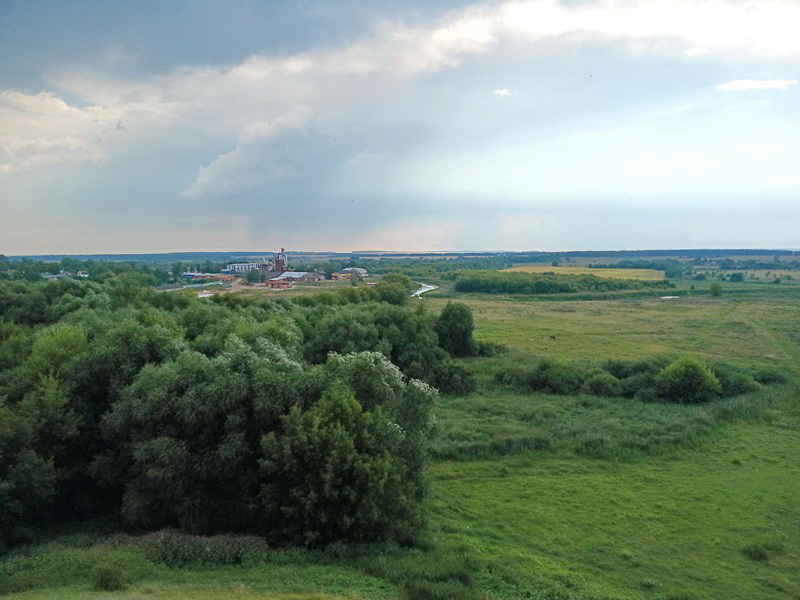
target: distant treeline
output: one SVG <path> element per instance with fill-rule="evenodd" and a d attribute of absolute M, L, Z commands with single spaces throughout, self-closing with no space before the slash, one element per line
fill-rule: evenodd
<path fill-rule="evenodd" d="M 159 285 L 182 279 L 181 274 L 188 271 L 211 273 L 219 273 L 230 261 L 214 262 L 209 260 L 190 262 L 177 261 L 170 264 L 163 264 L 139 260 L 113 261 L 65 257 L 58 261 L 47 262 L 28 258 L 13 260 L 0 255 L 0 280 L 16 280 L 39 281 L 43 274 L 56 274 L 63 272 L 74 274 L 80 271 L 86 272 L 92 280 L 101 282 L 123 273 L 135 274 L 140 285 Z"/>
<path fill-rule="evenodd" d="M 595 291 L 633 290 L 647 288 L 666 288 L 675 286 L 667 281 L 645 281 L 601 278 L 593 275 L 561 275 L 553 273 L 500 272 L 496 271 L 459 272 L 456 277 L 455 290 L 461 292 L 475 292 L 499 294 L 552 294 Z"/>

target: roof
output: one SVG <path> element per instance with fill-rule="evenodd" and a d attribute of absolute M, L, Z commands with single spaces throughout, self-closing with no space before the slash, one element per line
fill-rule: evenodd
<path fill-rule="evenodd" d="M 276 277 L 271 278 L 271 280 L 278 280 L 290 278 L 297 278 L 302 277 L 309 274 L 307 272 L 291 271 L 286 271 Z"/>

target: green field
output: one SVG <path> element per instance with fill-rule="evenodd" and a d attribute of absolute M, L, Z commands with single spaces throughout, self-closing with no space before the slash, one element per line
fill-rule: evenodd
<path fill-rule="evenodd" d="M 722 297 L 684 296 L 677 299 L 525 300 L 469 295 L 459 299 L 473 308 L 478 340 L 504 344 L 510 351 L 494 357 L 464 360 L 478 377 L 479 390 L 465 397 L 442 397 L 436 410 L 439 431 L 430 468 L 429 539 L 422 549 L 366 548 L 354 552 L 276 553 L 239 566 L 172 568 L 151 560 L 137 547 L 109 546 L 105 535 L 63 534 L 47 545 L 32 546 L 0 561 L 0 592 L 11 598 L 178 598 L 358 599 L 362 598 L 599 600 L 622 599 L 678 600 L 747 598 L 800 599 L 800 405 L 796 383 L 767 385 L 751 393 L 698 406 L 647 403 L 629 399 L 518 393 L 496 386 L 491 375 L 505 364 L 529 364 L 536 355 L 581 362 L 686 355 L 747 367 L 771 367 L 789 374 L 795 382 L 800 375 L 800 304 L 788 288 L 753 283 L 726 287 Z M 120 564 L 130 579 L 125 590 L 100 592 L 92 590 L 90 570 L 98 562 Z M 450 298 L 432 297 L 417 301 L 436 313 Z"/>
<path fill-rule="evenodd" d="M 664 279 L 664 272 L 653 269 L 600 268 L 596 268 L 573 266 L 520 265 L 503 270 L 511 272 L 542 273 L 550 272 L 562 275 L 594 275 L 598 277 L 622 279 L 655 280 L 660 280 Z"/>

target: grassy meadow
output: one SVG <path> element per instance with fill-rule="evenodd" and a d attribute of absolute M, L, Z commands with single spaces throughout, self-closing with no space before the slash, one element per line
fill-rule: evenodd
<path fill-rule="evenodd" d="M 416 301 L 435 314 L 452 298 L 466 303 L 474 311 L 476 339 L 505 345 L 507 352 L 492 357 L 463 360 L 479 381 L 477 391 L 463 397 L 441 397 L 436 410 L 439 431 L 430 468 L 429 537 L 420 548 L 335 548 L 321 553 L 277 551 L 246 557 L 238 565 L 171 567 L 158 561 L 136 544 L 116 543 L 105 534 L 62 533 L 50 541 L 20 549 L 0 561 L 0 593 L 14 599 L 251 599 L 592 600 L 800 599 L 800 406 L 797 383 L 800 377 L 800 301 L 791 287 L 727 283 L 721 297 L 683 295 L 678 299 L 620 298 L 610 293 L 605 300 L 523 299 L 474 294 L 453 298 L 449 290 Z M 686 355 L 741 367 L 770 367 L 788 374 L 788 382 L 765 386 L 746 394 L 701 405 L 677 405 L 583 395 L 561 396 L 511 391 L 494 383 L 493 372 L 508 364 L 528 364 L 538 356 L 591 363 L 607 360 Z M 90 570 L 98 563 L 118 564 L 126 576 L 125 589 L 95 591 Z M 631 275 L 633 270 L 618 269 L 611 276 Z"/>
<path fill-rule="evenodd" d="M 538 264 L 536 265 L 518 265 L 502 271 L 534 273 L 552 272 L 561 275 L 594 275 L 598 277 L 617 279 L 626 279 L 647 280 L 651 281 L 664 279 L 664 272 L 659 270 L 651 269 L 600 268 L 595 268 L 579 266 L 550 266 Z"/>

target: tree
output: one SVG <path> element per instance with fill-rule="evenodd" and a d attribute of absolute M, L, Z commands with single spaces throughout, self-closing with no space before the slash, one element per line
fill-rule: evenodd
<path fill-rule="evenodd" d="M 659 372 L 655 379 L 656 393 L 661 397 L 672 402 L 684 404 L 695 404 L 709 401 L 719 396 L 721 392 L 721 384 L 709 367 L 697 359 L 685 357 L 676 360 Z"/>
<path fill-rule="evenodd" d="M 182 262 L 176 262 L 172 264 L 171 271 L 174 281 L 178 282 L 183 280 L 182 275 L 185 271 L 186 273 L 187 268 L 186 264 Z"/>
<path fill-rule="evenodd" d="M 401 306 L 407 303 L 410 293 L 408 288 L 398 283 L 394 283 L 385 281 L 382 281 L 374 287 L 377 298 L 379 301 Z"/>
<path fill-rule="evenodd" d="M 717 282 L 714 282 L 710 285 L 709 290 L 709 294 L 712 296 L 717 297 L 721 296 L 722 292 L 722 288 L 721 284 Z"/>
<path fill-rule="evenodd" d="M 54 493 L 55 472 L 52 462 L 39 455 L 30 445 L 35 430 L 32 424 L 0 398 L 0 508 L 0 553 L 8 546 L 25 538 L 25 524 L 41 506 L 51 499 Z"/>
<path fill-rule="evenodd" d="M 260 271 L 256 269 L 251 269 L 253 270 L 248 271 L 246 277 L 246 281 L 251 284 L 261 283 L 262 279 L 262 275 Z"/>
<path fill-rule="evenodd" d="M 477 346 L 473 338 L 474 322 L 471 310 L 464 303 L 448 302 L 441 312 L 436 324 L 436 331 L 439 337 L 439 345 L 447 351 L 451 356 L 458 357 L 474 356 L 477 351 Z"/>
<path fill-rule="evenodd" d="M 260 494 L 268 522 L 276 524 L 285 541 L 315 547 L 323 546 L 333 542 L 367 542 L 405 539 L 418 521 L 413 490 L 404 484 L 407 467 L 399 454 L 403 439 L 403 430 L 390 420 L 379 407 L 366 412 L 345 385 L 337 384 L 330 388 L 319 402 L 305 412 L 296 406 L 284 417 L 282 431 L 269 433 L 262 440 L 261 474 L 265 481 Z"/>

